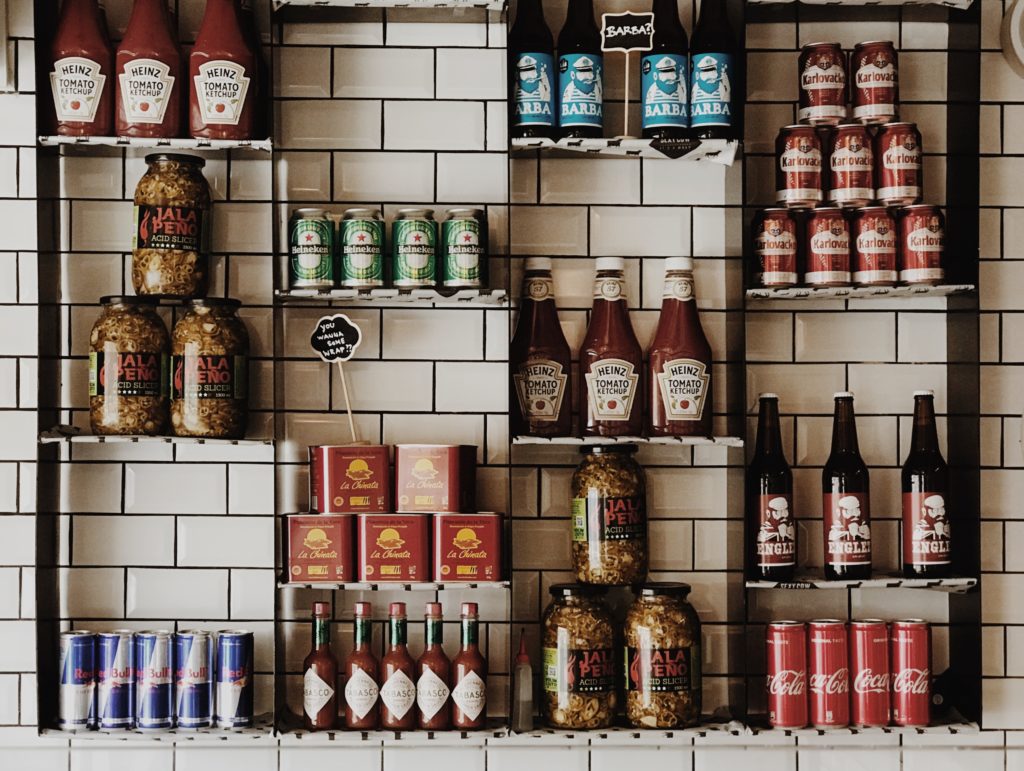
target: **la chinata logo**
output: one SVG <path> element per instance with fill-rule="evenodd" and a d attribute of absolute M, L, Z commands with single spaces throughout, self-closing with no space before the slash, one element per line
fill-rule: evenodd
<path fill-rule="evenodd" d="M 354 481 L 364 481 L 373 476 L 373 472 L 369 467 L 365 460 L 360 458 L 352 461 L 349 465 L 345 473 L 348 478 Z"/>

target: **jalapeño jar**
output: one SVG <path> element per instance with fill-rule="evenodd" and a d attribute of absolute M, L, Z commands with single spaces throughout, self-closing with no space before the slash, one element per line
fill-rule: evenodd
<path fill-rule="evenodd" d="M 542 642 L 543 679 L 545 696 L 543 708 L 547 724 L 556 728 L 581 729 L 601 728 L 611 725 L 616 707 L 617 680 L 614 631 L 611 615 L 603 599 L 603 588 L 577 584 L 558 584 L 550 587 L 551 601 L 545 612 Z"/>
<path fill-rule="evenodd" d="M 249 339 L 246 327 L 236 313 L 241 303 L 235 299 L 207 298 L 191 300 L 184 315 L 174 326 L 171 349 L 171 414 L 172 430 L 175 435 L 211 438 L 241 439 L 245 437 L 248 408 L 248 373 Z"/>
<path fill-rule="evenodd" d="M 156 311 L 157 302 L 154 298 L 127 296 L 109 296 L 101 298 L 103 309 L 90 334 L 89 361 L 90 423 L 93 434 L 119 434 L 158 435 L 166 429 L 168 411 L 167 376 L 170 342 L 166 327 Z"/>
<path fill-rule="evenodd" d="M 642 728 L 676 728 L 697 725 L 701 712 L 701 626 L 696 612 L 686 599 L 691 587 L 684 583 L 650 582 L 639 587 L 637 598 L 627 612 L 624 629 L 626 704 L 626 715 L 632 726 Z"/>
<path fill-rule="evenodd" d="M 648 546 L 644 471 L 634 459 L 637 446 L 631 444 L 589 446 L 580 449 L 583 456 L 572 477 L 573 563 L 578 581 L 591 584 L 626 585 L 641 582 L 646 578 L 648 563 Z"/>

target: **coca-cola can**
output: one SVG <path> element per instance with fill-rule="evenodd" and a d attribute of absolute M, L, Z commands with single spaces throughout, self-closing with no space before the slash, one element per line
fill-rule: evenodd
<path fill-rule="evenodd" d="M 807 672 L 806 625 L 801 622 L 784 620 L 769 623 L 767 627 L 766 640 L 768 716 L 771 726 L 779 728 L 804 728 L 808 722 L 808 699 L 806 687 Z"/>
<path fill-rule="evenodd" d="M 893 285 L 897 280 L 897 244 L 898 238 L 896 222 L 890 210 L 884 206 L 859 208 L 853 216 L 851 238 L 853 249 L 853 283 L 860 285 Z"/>
<path fill-rule="evenodd" d="M 788 208 L 810 208 L 822 200 L 822 144 L 816 130 L 810 126 L 797 124 L 783 127 L 778 134 L 776 142 L 776 202 Z"/>
<path fill-rule="evenodd" d="M 922 144 L 920 133 L 914 123 L 888 123 L 883 125 L 876 136 L 874 152 L 876 168 L 877 198 L 880 203 L 891 206 L 902 206 L 916 203 L 921 199 L 923 192 Z"/>
<path fill-rule="evenodd" d="M 840 44 L 831 42 L 805 44 L 801 52 L 798 63 L 800 83 L 799 108 L 798 117 L 801 122 L 813 125 L 835 125 L 846 117 L 847 83 L 845 54 Z"/>
<path fill-rule="evenodd" d="M 859 207 L 869 205 L 874 199 L 874 160 L 871 137 L 866 127 L 859 124 L 842 124 L 833 131 L 828 141 L 829 172 L 828 177 L 829 201 L 843 207 Z"/>
<path fill-rule="evenodd" d="M 797 284 L 797 264 L 798 246 L 797 223 L 792 213 L 786 208 L 770 208 L 759 211 L 755 216 L 752 229 L 754 254 L 757 260 L 755 282 L 758 286 L 772 287 L 788 287 Z"/>
<path fill-rule="evenodd" d="M 851 712 L 851 723 L 856 726 L 887 726 L 890 721 L 890 695 L 889 640 L 888 627 L 885 621 L 876 619 L 854 620 L 850 624 L 850 663 L 852 683 Z"/>
<path fill-rule="evenodd" d="M 809 654 L 808 659 L 809 704 L 810 721 L 813 726 L 820 728 L 843 727 L 849 725 L 850 711 L 850 696 L 848 644 L 847 628 L 843 621 L 831 619 L 813 620 L 808 625 Z"/>
<path fill-rule="evenodd" d="M 870 41 L 857 44 L 851 56 L 850 64 L 853 117 L 861 123 L 872 124 L 887 123 L 897 118 L 899 101 L 897 53 L 892 41 Z"/>
<path fill-rule="evenodd" d="M 913 205 L 901 209 L 899 213 L 899 236 L 900 278 L 904 283 L 933 285 L 941 283 L 944 278 L 943 260 L 944 254 L 944 218 L 942 212 L 938 207 L 930 205 Z"/>
<path fill-rule="evenodd" d="M 902 726 L 928 726 L 930 721 L 931 683 L 931 640 L 929 623 L 918 619 L 892 621 L 891 634 L 892 700 L 893 723 Z"/>
<path fill-rule="evenodd" d="M 807 249 L 805 283 L 815 286 L 840 286 L 849 285 L 851 280 L 850 235 L 848 222 L 841 209 L 834 207 L 821 207 L 813 210 L 808 218 L 806 229 L 807 237 Z"/>

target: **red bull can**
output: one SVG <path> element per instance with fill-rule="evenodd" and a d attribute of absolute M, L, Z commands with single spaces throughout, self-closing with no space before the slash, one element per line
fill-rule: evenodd
<path fill-rule="evenodd" d="M 172 669 L 171 632 L 164 630 L 137 633 L 135 640 L 136 692 L 136 726 L 141 729 L 164 729 L 173 727 L 174 722 L 173 673 Z"/>
<path fill-rule="evenodd" d="M 254 702 L 253 664 L 254 644 L 254 637 L 252 632 L 237 630 L 219 631 L 218 638 L 216 688 L 216 721 L 219 726 L 227 728 L 251 726 L 253 722 Z"/>
<path fill-rule="evenodd" d="M 116 630 L 97 634 L 97 715 L 99 727 L 103 729 L 130 728 L 134 720 L 135 703 L 134 633 L 130 630 Z"/>
<path fill-rule="evenodd" d="M 175 635 L 174 650 L 175 683 L 176 691 L 176 723 L 179 728 L 198 728 L 211 726 L 213 721 L 213 649 L 210 632 L 198 630 L 181 631 Z"/>
<path fill-rule="evenodd" d="M 72 731 L 96 727 L 95 696 L 95 634 L 79 630 L 63 632 L 60 638 L 60 678 L 58 723 L 62 729 Z"/>

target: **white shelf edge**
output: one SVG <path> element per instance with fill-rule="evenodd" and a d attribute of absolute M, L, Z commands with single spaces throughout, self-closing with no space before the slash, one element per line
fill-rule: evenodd
<path fill-rule="evenodd" d="M 911 285 L 889 287 L 875 286 L 857 287 L 853 286 L 839 287 L 752 288 L 746 290 L 746 299 L 758 301 L 777 301 L 871 299 L 890 299 L 940 297 L 973 292 L 977 288 L 970 284 L 952 284 L 935 286 Z"/>
<path fill-rule="evenodd" d="M 531 150 L 550 151 L 557 150 L 596 155 L 610 155 L 624 157 L 638 157 L 654 159 L 692 161 L 708 161 L 729 166 L 733 164 L 740 145 L 739 141 L 722 139 L 702 140 L 691 150 L 674 159 L 651 146 L 656 140 L 629 138 L 563 139 L 557 141 L 546 138 L 513 138 L 511 142 L 513 151 L 527 151 Z"/>
<path fill-rule="evenodd" d="M 328 746 L 333 744 L 350 745 L 385 745 L 391 747 L 414 746 L 484 746 L 491 740 L 507 735 L 508 730 L 504 725 L 473 731 L 462 731 L 456 730 L 434 731 L 415 730 L 411 731 L 390 731 L 382 730 L 364 731 L 340 729 L 325 731 L 310 732 L 303 729 L 278 731 L 277 736 L 282 747 L 300 747 L 305 745 Z"/>
<path fill-rule="evenodd" d="M 221 439 L 192 437 L 133 435 L 95 435 L 82 432 L 76 428 L 68 426 L 58 426 L 40 433 L 38 440 L 40 444 L 66 443 L 99 444 L 118 444 L 122 443 L 145 444 L 190 444 L 224 446 L 270 446 L 274 444 L 275 439 Z"/>
<path fill-rule="evenodd" d="M 921 727 L 898 726 L 870 727 L 816 728 L 810 727 L 798 729 L 751 727 L 751 736 L 790 736 L 799 737 L 822 736 L 851 736 L 910 735 L 953 735 L 963 733 L 978 733 L 981 729 L 976 722 L 960 721 Z"/>
<path fill-rule="evenodd" d="M 825 590 L 872 589 L 896 588 L 907 589 L 919 589 L 957 593 L 964 593 L 978 585 L 978 579 L 969 577 L 933 578 L 904 578 L 897 576 L 882 576 L 865 580 L 841 580 L 831 581 L 815 577 L 797 577 L 791 582 L 755 581 L 746 581 L 745 586 L 749 589 L 788 590 L 789 591 Z"/>
<path fill-rule="evenodd" d="M 151 744 L 187 744 L 212 743 L 250 744 L 256 742 L 263 744 L 276 744 L 271 713 L 265 713 L 255 717 L 253 726 L 244 728 L 212 727 L 193 729 L 176 728 L 160 730 L 119 729 L 107 729 L 70 731 L 54 728 L 42 728 L 39 735 L 49 738 L 67 739 L 73 743 L 112 742 Z"/>
<path fill-rule="evenodd" d="M 272 139 L 252 140 L 230 140 L 183 138 L 152 138 L 105 136 L 81 136 L 40 135 L 37 142 L 42 146 L 72 145 L 79 146 L 103 146 L 127 148 L 168 149 L 203 151 L 211 151 L 233 149 L 243 149 L 261 151 L 269 153 L 274 149 Z"/>
<path fill-rule="evenodd" d="M 577 446 L 590 445 L 621 444 L 662 445 L 744 447 L 744 440 L 739 437 L 638 437 L 632 436 L 610 437 L 549 437 L 517 436 L 513 438 L 513 445 Z"/>
<path fill-rule="evenodd" d="M 448 296 L 434 289 L 416 289 L 408 291 L 401 291 L 395 288 L 381 288 L 372 290 L 338 289 L 327 290 L 305 289 L 275 290 L 275 297 L 283 303 L 305 304 L 338 303 L 421 304 L 476 306 L 495 306 L 507 303 L 507 292 L 503 289 L 465 289 L 457 290 Z"/>
<path fill-rule="evenodd" d="M 277 582 L 278 589 L 306 589 L 340 591 L 432 591 L 478 589 L 509 589 L 511 585 L 510 581 L 490 582 L 422 582 L 407 583 L 401 582 L 382 582 L 312 583 L 293 583 Z"/>

